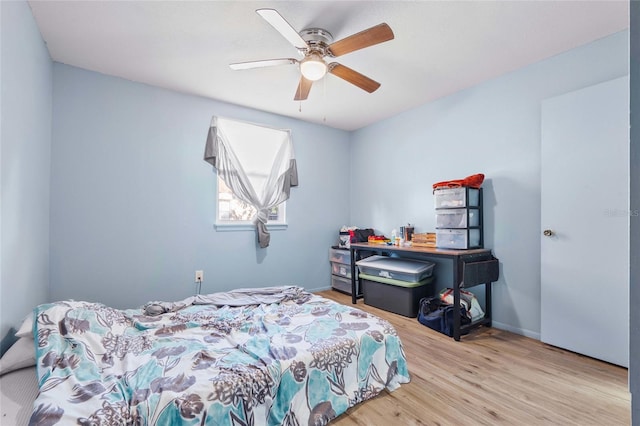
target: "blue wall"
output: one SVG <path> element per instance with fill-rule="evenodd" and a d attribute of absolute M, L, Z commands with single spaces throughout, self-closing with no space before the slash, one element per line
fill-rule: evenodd
<path fill-rule="evenodd" d="M 53 65 L 26 2 L 0 2 L 2 52 L 0 72 L 1 91 L 0 150 L 0 337 L 38 303 L 66 298 L 94 300 L 121 307 L 135 306 L 150 299 L 176 299 L 192 294 L 194 269 L 205 270 L 204 292 L 254 285 L 298 284 L 310 289 L 328 287 L 327 247 L 334 242 L 336 229 L 346 223 L 373 226 L 385 233 L 407 222 L 415 223 L 417 233 L 434 229 L 432 182 L 485 172 L 486 243 L 502 261 L 501 279 L 494 287 L 494 317 L 499 326 L 536 337 L 539 332 L 539 301 L 540 100 L 625 75 L 628 63 L 628 32 L 617 34 L 407 112 L 351 134 L 214 101 L 182 95 L 58 64 Z M 206 130 L 213 113 L 292 129 L 302 185 L 294 190 L 288 207 L 289 230 L 273 232 L 271 248 L 256 251 L 254 232 L 214 232 L 214 172 L 201 160 Z M 632 122 L 637 124 L 639 50 L 637 41 L 632 47 Z M 632 195 L 636 178 L 638 133 L 632 126 Z M 637 347 L 638 323 L 632 302 L 631 349 Z M 638 278 L 632 237 L 632 301 L 640 298 L 633 284 Z M 632 1 L 631 29 L 638 35 L 638 6 Z M 638 377 L 632 355 L 631 388 L 637 394 Z M 634 425 L 639 410 L 634 397 Z M 55 109 L 52 128 L 52 90 Z M 632 236 L 639 232 L 632 220 Z"/>
<path fill-rule="evenodd" d="M 30 9 L 26 2 L 0 2 L 2 48 L 1 53 L 1 192 L 0 215 L 1 228 L 0 260 L 0 336 L 4 336 L 10 327 L 16 325 L 37 304 L 47 301 L 49 284 L 49 192 L 52 103 L 52 64 L 48 52 L 36 26 Z"/>
<path fill-rule="evenodd" d="M 348 222 L 349 133 L 342 131 L 202 98 L 177 93 L 56 63 L 54 67 L 54 117 L 51 164 L 51 297 L 55 300 L 69 298 L 102 302 L 115 307 L 133 307 L 150 300 L 175 300 L 194 294 L 194 270 L 204 270 L 203 292 L 223 291 L 231 288 L 294 284 L 311 290 L 330 287 L 328 247 L 336 242 L 338 229 Z M 292 189 L 287 208 L 288 230 L 272 232 L 271 245 L 266 249 L 257 249 L 255 232 L 216 232 L 213 226 L 215 215 L 215 175 L 211 166 L 203 161 L 204 145 L 211 118 L 214 114 L 291 130 L 297 160 L 300 186 Z"/>
<path fill-rule="evenodd" d="M 624 31 L 457 93 L 354 132 L 351 147 L 351 222 L 368 223 L 386 233 L 408 222 L 415 224 L 417 233 L 435 230 L 432 184 L 439 181 L 460 178 L 477 173 L 484 173 L 487 179 L 484 184 L 485 247 L 492 248 L 501 262 L 501 279 L 493 287 L 494 325 L 539 339 L 540 323 L 540 150 L 541 131 L 540 103 L 544 99 L 628 74 L 628 31 Z M 372 165 L 379 171 L 372 174 Z"/>
<path fill-rule="evenodd" d="M 535 337 L 539 334 L 540 288 L 540 100 L 625 75 L 628 67 L 628 32 L 619 33 L 420 107 L 352 133 L 345 132 L 203 98 L 184 95 L 59 64 L 52 65 L 26 3 L 2 2 L 2 150 L 1 261 L 2 331 L 15 324 L 34 304 L 47 300 L 70 298 L 99 301 L 118 307 L 133 307 L 151 299 L 178 299 L 194 293 L 193 273 L 197 268 L 205 271 L 204 293 L 237 287 L 297 284 L 311 290 L 329 287 L 328 246 L 335 242 L 336 229 L 345 224 L 371 226 L 385 233 L 407 222 L 415 223 L 417 233 L 434 229 L 432 182 L 485 172 L 485 242 L 502 261 L 501 279 L 494 287 L 494 314 L 496 325 Z M 254 232 L 217 232 L 213 229 L 215 174 L 202 159 L 205 135 L 213 114 L 292 129 L 300 176 L 300 187 L 293 189 L 288 208 L 289 229 L 274 232 L 269 249 L 256 250 Z"/>

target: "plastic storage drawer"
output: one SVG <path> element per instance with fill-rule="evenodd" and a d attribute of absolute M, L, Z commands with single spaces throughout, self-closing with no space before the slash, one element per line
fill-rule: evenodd
<path fill-rule="evenodd" d="M 346 264 L 334 262 L 331 262 L 332 272 L 333 275 L 338 275 L 342 277 L 349 278 L 350 280 L 351 276 L 351 266 L 350 264 Z"/>
<path fill-rule="evenodd" d="M 480 189 L 461 187 L 459 188 L 451 188 L 437 189 L 434 191 L 435 205 L 435 209 L 458 207 L 479 207 L 480 203 Z"/>
<path fill-rule="evenodd" d="M 480 234 L 480 229 L 436 229 L 436 247 L 450 249 L 464 249 L 477 248 L 481 247 Z"/>
<path fill-rule="evenodd" d="M 367 275 L 409 282 L 418 282 L 430 276 L 431 275 L 435 264 L 432 262 L 401 258 L 388 257 L 375 255 L 356 262 L 360 272 Z"/>
<path fill-rule="evenodd" d="M 351 264 L 351 255 L 350 250 L 347 250 L 330 248 L 329 253 L 329 261 L 334 262 L 345 264 Z"/>
<path fill-rule="evenodd" d="M 351 280 L 335 275 L 331 275 L 331 287 L 334 289 L 344 293 L 350 294 L 352 293 Z"/>
<path fill-rule="evenodd" d="M 360 274 L 365 304 L 404 316 L 415 318 L 418 312 L 420 298 L 429 297 L 434 295 L 433 277 L 429 277 L 419 282 L 413 283 L 362 274 Z"/>
<path fill-rule="evenodd" d="M 475 208 L 467 208 L 463 209 L 450 209 L 436 210 L 436 228 L 458 228 L 477 227 L 480 223 L 480 216 L 479 209 Z"/>

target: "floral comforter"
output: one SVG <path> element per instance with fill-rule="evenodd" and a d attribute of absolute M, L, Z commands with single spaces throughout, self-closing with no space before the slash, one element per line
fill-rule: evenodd
<path fill-rule="evenodd" d="M 98 303 L 67 301 L 41 305 L 34 310 L 34 335 L 36 340 L 37 370 L 40 389 L 31 419 L 34 425 L 297 425 L 323 425 L 353 406 L 376 395 L 385 388 L 391 391 L 410 380 L 402 345 L 393 327 L 386 321 L 362 311 L 305 292 L 297 287 L 283 287 L 280 302 L 234 306 L 216 304 L 206 299 L 185 303 L 153 304 L 167 309 L 118 310 Z"/>

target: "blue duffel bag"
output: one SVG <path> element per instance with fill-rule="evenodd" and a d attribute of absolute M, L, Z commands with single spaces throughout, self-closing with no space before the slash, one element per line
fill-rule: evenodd
<path fill-rule="evenodd" d="M 422 298 L 419 303 L 419 309 L 417 319 L 420 323 L 432 329 L 451 337 L 453 336 L 453 321 L 454 309 L 453 305 L 445 303 L 438 297 L 432 297 L 428 298 Z M 471 321 L 467 314 L 465 307 L 461 306 L 459 312 L 461 325 L 469 324 Z M 465 332 L 461 334 L 467 334 Z"/>

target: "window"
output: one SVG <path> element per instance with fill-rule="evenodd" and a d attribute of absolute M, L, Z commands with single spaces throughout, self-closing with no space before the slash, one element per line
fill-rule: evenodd
<path fill-rule="evenodd" d="M 263 126 L 213 116 L 207 138 L 204 159 L 216 168 L 218 177 L 224 179 L 224 184 L 219 182 L 216 201 L 217 206 L 216 229 L 223 230 L 244 230 L 253 227 L 257 232 L 259 248 L 269 247 L 271 229 L 286 229 L 285 208 L 282 203 L 290 197 L 290 188 L 298 185 L 297 170 L 290 130 L 275 129 Z M 234 195 L 257 209 L 257 214 L 250 208 L 234 199 Z"/>
<path fill-rule="evenodd" d="M 220 177 L 217 178 L 218 184 L 217 217 L 217 225 L 249 225 L 253 226 L 252 220 L 255 213 L 255 208 L 239 199 L 235 196 L 231 190 Z M 272 208 L 269 214 L 267 225 L 286 225 L 286 201 L 279 205 Z"/>

